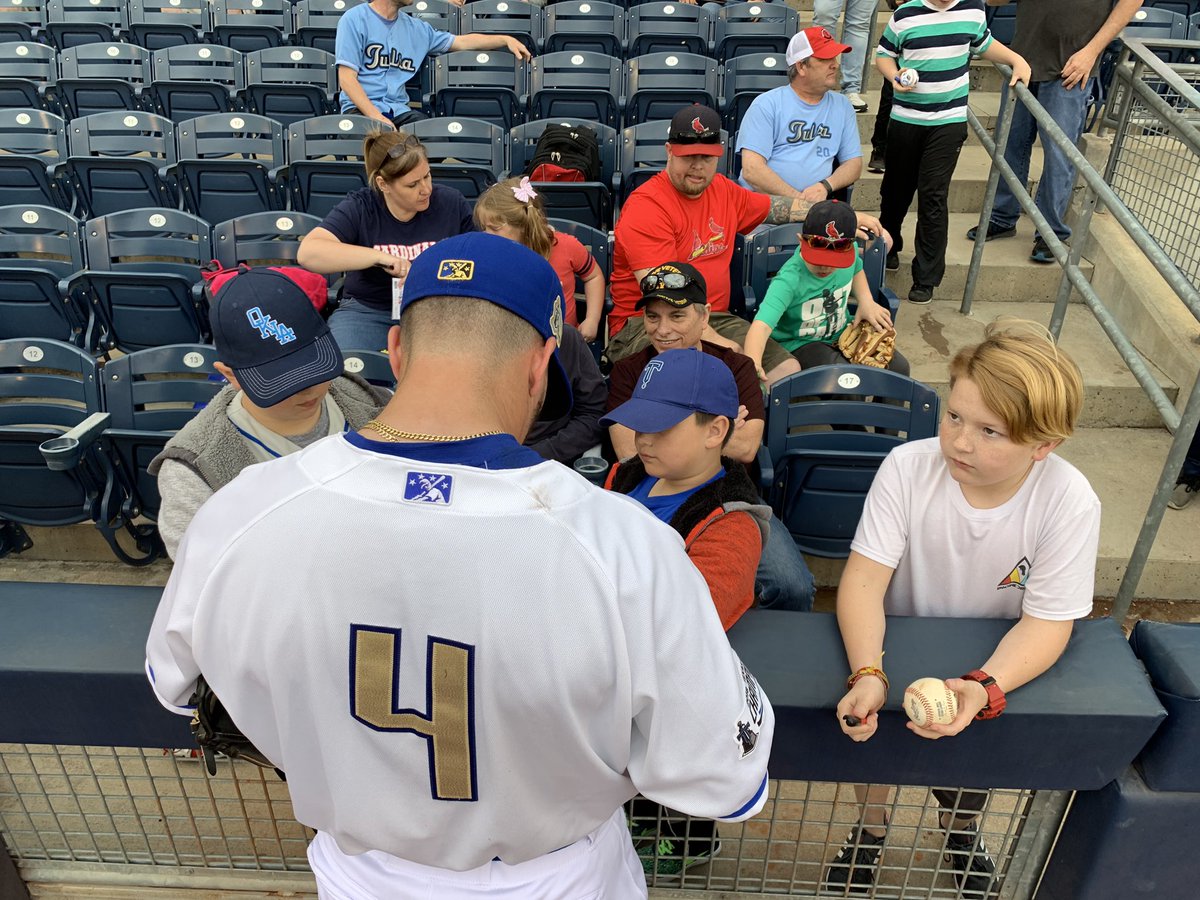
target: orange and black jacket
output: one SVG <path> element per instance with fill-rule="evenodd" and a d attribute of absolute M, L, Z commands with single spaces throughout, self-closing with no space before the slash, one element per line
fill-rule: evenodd
<path fill-rule="evenodd" d="M 680 506 L 670 523 L 684 539 L 687 554 L 705 579 L 724 628 L 729 629 L 754 602 L 755 576 L 769 526 L 770 508 L 763 503 L 742 464 L 729 458 L 721 457 L 726 475 L 698 490 Z M 605 485 L 607 489 L 628 495 L 646 476 L 645 467 L 637 456 L 613 466 Z"/>

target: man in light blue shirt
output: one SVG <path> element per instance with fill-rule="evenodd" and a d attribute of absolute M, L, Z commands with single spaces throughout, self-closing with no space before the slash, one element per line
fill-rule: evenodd
<path fill-rule="evenodd" d="M 522 41 L 508 35 L 494 34 L 453 35 L 436 29 L 420 18 L 401 14 L 401 9 L 412 4 L 413 0 L 372 0 L 344 12 L 337 26 L 335 52 L 343 114 L 355 112 L 389 125 L 398 125 L 422 116 L 408 107 L 407 82 L 417 73 L 427 57 L 454 50 L 507 50 L 523 61 L 531 57 Z"/>
<path fill-rule="evenodd" d="M 862 173 L 862 155 L 854 109 L 847 97 L 836 92 L 840 56 L 852 48 L 834 41 L 828 30 L 815 26 L 798 32 L 789 43 L 785 57 L 788 67 L 789 83 L 759 95 L 747 110 L 738 133 L 736 147 L 741 154 L 742 170 L 738 183 L 755 191 L 819 202 L 856 181 Z"/>

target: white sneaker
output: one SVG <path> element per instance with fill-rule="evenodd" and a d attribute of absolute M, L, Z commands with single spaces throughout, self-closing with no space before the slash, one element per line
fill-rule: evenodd
<path fill-rule="evenodd" d="M 867 101 L 858 92 L 849 92 L 844 95 L 850 102 L 852 106 L 857 113 L 862 113 L 867 111 L 868 107 Z"/>

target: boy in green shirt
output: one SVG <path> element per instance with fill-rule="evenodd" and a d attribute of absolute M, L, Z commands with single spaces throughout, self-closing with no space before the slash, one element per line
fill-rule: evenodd
<path fill-rule="evenodd" d="M 856 214 L 848 204 L 835 201 L 823 201 L 813 206 L 803 223 L 797 252 L 784 264 L 771 282 L 745 340 L 744 353 L 755 363 L 760 378 L 770 387 L 760 361 L 768 337 L 790 350 L 803 369 L 847 362 L 838 347 L 838 339 L 851 322 L 848 303 L 852 295 L 858 307 L 852 322 L 866 321 L 879 332 L 893 332 L 890 310 L 873 300 L 854 237 L 858 225 Z M 907 360 L 897 351 L 887 369 L 906 375 L 911 371 Z"/>

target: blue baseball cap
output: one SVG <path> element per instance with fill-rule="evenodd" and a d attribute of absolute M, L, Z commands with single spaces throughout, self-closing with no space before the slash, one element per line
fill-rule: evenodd
<path fill-rule="evenodd" d="M 240 273 L 228 281 L 215 296 L 210 311 L 210 321 L 217 358 L 232 369 L 242 389 L 253 404 L 261 408 L 271 407 L 306 388 L 332 380 L 342 374 L 344 366 L 342 354 L 327 325 L 303 289 L 282 272 L 265 269 L 255 269 Z"/>
<path fill-rule="evenodd" d="M 428 297 L 451 296 L 477 298 L 501 306 L 530 324 L 544 340 L 554 338 L 558 345 L 548 369 L 548 387 L 540 419 L 552 421 L 568 414 L 573 404 L 570 382 L 559 356 L 564 325 L 562 283 L 547 260 L 515 241 L 489 233 L 473 232 L 442 239 L 421 252 L 413 262 L 403 285 L 401 316 L 413 303 Z"/>
<path fill-rule="evenodd" d="M 740 404 L 737 386 L 732 372 L 724 362 L 697 349 L 674 349 L 657 355 L 647 363 L 630 399 L 613 410 L 600 420 L 602 425 L 619 424 L 641 433 L 657 433 L 669 429 L 696 412 L 727 416 L 732 420 L 736 418 Z"/>

